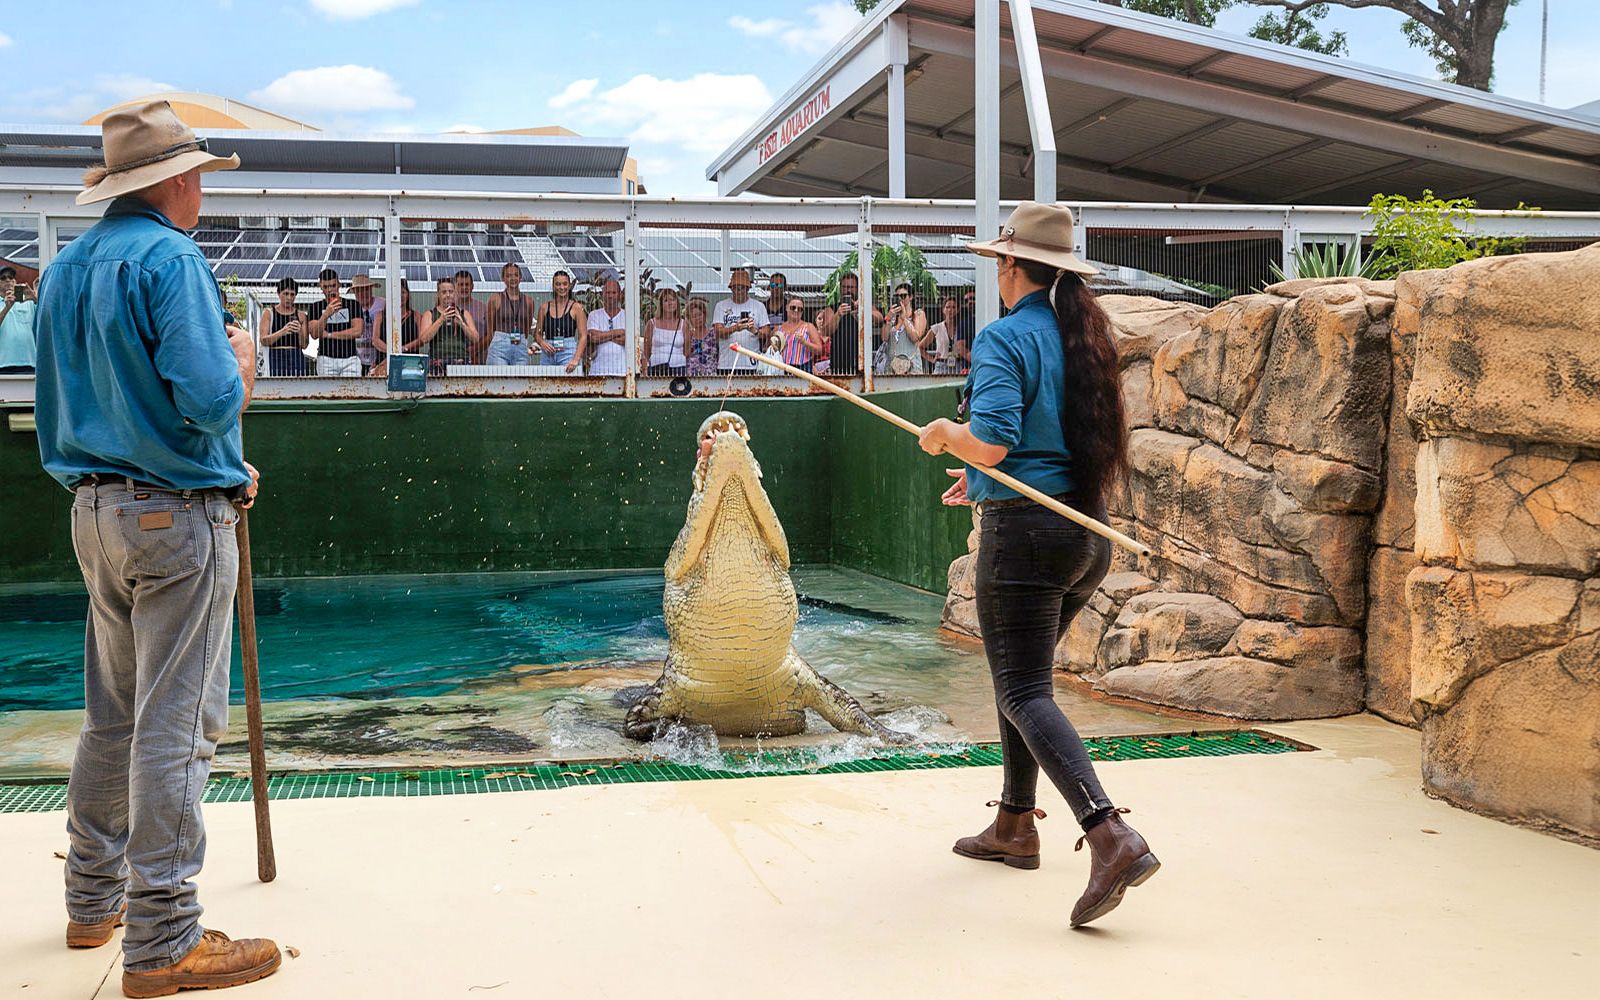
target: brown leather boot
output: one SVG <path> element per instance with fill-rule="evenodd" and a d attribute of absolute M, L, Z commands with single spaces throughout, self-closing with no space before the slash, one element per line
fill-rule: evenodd
<path fill-rule="evenodd" d="M 183 990 L 226 988 L 256 981 L 272 974 L 281 965 L 281 954 L 273 941 L 262 939 L 231 940 L 221 931 L 206 929 L 198 944 L 183 959 L 171 966 L 147 971 L 124 971 L 122 987 L 125 997 L 147 998 L 171 995 Z"/>
<path fill-rule="evenodd" d="M 999 809 L 995 818 L 985 830 L 977 836 L 961 838 L 953 846 L 953 851 L 961 856 L 979 860 L 1000 862 L 1010 867 L 1027 870 L 1039 869 L 1040 843 L 1033 820 L 1047 817 L 1043 810 L 1035 809 L 1019 814 Z M 999 805 L 998 801 L 990 801 L 987 806 L 994 807 Z"/>
<path fill-rule="evenodd" d="M 1126 889 L 1144 883 L 1159 869 L 1160 863 L 1137 832 L 1123 822 L 1120 815 L 1130 810 L 1121 807 L 1108 818 L 1087 831 L 1077 842 L 1074 850 L 1079 850 L 1087 840 L 1091 849 L 1091 868 L 1088 886 L 1071 913 L 1070 926 L 1076 928 L 1108 913 L 1119 905 Z"/>
<path fill-rule="evenodd" d="M 66 930 L 66 943 L 69 948 L 90 948 L 102 946 L 110 940 L 116 928 L 123 925 L 126 909 L 125 905 L 118 913 L 97 922 L 80 922 L 69 919 Z"/>

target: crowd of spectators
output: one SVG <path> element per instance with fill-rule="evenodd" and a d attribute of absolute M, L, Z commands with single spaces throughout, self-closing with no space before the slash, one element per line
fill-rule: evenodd
<path fill-rule="evenodd" d="M 713 303 L 670 287 L 657 290 L 640 330 L 639 370 L 652 378 L 757 373 L 757 362 L 732 350 L 736 346 L 773 355 L 802 370 L 848 376 L 861 370 L 861 313 L 870 308 L 875 336 L 868 362 L 878 375 L 961 374 L 968 369 L 973 332 L 975 293 L 944 294 L 934 303 L 921 303 L 913 285 L 898 284 L 885 306 L 861 300 L 857 275 L 842 275 L 835 303 L 816 307 L 790 289 L 784 273 L 770 274 L 764 299 L 753 297 L 751 271 L 739 267 L 730 274 L 728 296 Z M 574 279 L 566 270 L 554 273 L 551 296 L 541 302 L 521 289 L 524 276 L 518 264 L 508 262 L 501 271 L 503 289 L 481 299 L 474 295 L 473 275 L 465 270 L 437 281 L 433 306 L 420 314 L 412 307 L 409 282 L 401 281 L 402 331 L 395 352 L 428 355 L 430 375 L 445 375 L 450 365 L 551 366 L 573 375 L 616 376 L 627 373 L 626 316 L 622 285 L 614 276 L 603 279 L 589 309 L 574 293 Z M 347 288 L 331 267 L 318 276 L 319 301 L 301 304 L 299 283 L 286 277 L 277 284 L 277 301 L 261 315 L 258 334 L 270 376 L 385 376 L 387 305 L 369 274 L 357 274 Z M 0 269 L 0 361 L 31 366 L 31 322 L 21 311 L 27 291 Z M 24 322 L 29 324 L 26 362 L 9 345 Z"/>

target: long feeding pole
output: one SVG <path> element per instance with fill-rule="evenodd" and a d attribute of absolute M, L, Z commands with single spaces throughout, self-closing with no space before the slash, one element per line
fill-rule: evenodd
<path fill-rule="evenodd" d="M 990 477 L 1056 513 L 1103 537 L 1143 557 L 1152 555 L 1149 547 L 1125 534 L 1062 503 L 1058 500 L 1011 476 L 994 468 L 976 463 L 968 463 Z M 733 345 L 731 350 L 750 357 L 756 361 L 805 380 L 852 403 L 908 432 L 920 436 L 924 428 L 877 405 L 844 388 L 811 373 L 749 350 L 741 345 Z"/>
<path fill-rule="evenodd" d="M 253 598 L 253 585 L 247 511 L 241 508 L 236 531 L 239 561 L 238 584 L 236 597 L 245 686 L 249 755 L 257 844 L 258 877 L 261 882 L 272 882 L 276 876 L 275 856 L 268 808 L 268 793 L 259 678 L 259 667 Z"/>

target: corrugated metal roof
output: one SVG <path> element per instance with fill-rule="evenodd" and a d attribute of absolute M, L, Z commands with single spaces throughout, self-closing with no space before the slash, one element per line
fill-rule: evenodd
<path fill-rule="evenodd" d="M 1545 207 L 1589 209 L 1600 199 L 1600 119 L 1215 31 L 1087 0 L 1032 0 L 1062 164 L 1061 196 L 1078 197 L 1073 185 L 1092 176 L 1100 198 L 1124 185 L 1127 200 L 1149 200 L 1152 190 L 1175 200 L 1212 199 L 1276 204 L 1305 189 L 1325 187 L 1312 203 L 1348 202 L 1354 190 L 1363 204 L 1375 190 L 1417 193 L 1402 187 L 1430 177 L 1436 193 L 1447 195 L 1458 177 L 1487 206 L 1514 205 L 1525 192 L 1543 191 Z M 880 6 L 707 169 L 709 178 L 735 165 L 755 172 L 734 180 L 736 189 L 788 195 L 838 194 L 847 185 L 886 184 L 887 172 L 831 171 L 813 154 L 815 136 L 753 168 L 742 157 L 794 104 L 828 80 L 834 66 L 876 44 L 889 17 L 904 19 L 914 73 L 907 82 L 907 135 L 925 135 L 950 123 L 936 167 L 925 156 L 907 158 L 908 196 L 964 194 L 918 186 L 924 183 L 947 186 L 972 169 L 972 4 L 949 0 L 895 0 Z M 1009 40 L 1002 40 L 1002 172 L 1018 169 L 1030 141 Z M 887 113 L 881 76 L 855 95 L 834 93 L 835 107 L 882 125 Z M 1002 190 L 1027 195 L 1032 186 L 1019 174 L 1002 176 Z M 856 128 L 851 139 L 858 154 L 864 141 L 886 156 L 887 136 L 869 142 Z M 773 177 L 798 152 L 805 169 Z M 848 128 L 831 119 L 816 130 L 821 137 Z M 1222 119 L 1233 120 L 1189 141 L 1179 140 Z M 1341 171 L 1353 184 L 1334 190 Z M 1002 3 L 1002 26 L 1009 25 L 1009 8 Z M 852 152 L 851 170 L 865 162 Z M 881 186 L 851 193 L 885 193 Z"/>
<path fill-rule="evenodd" d="M 463 134 L 432 135 L 222 130 L 198 130 L 197 134 L 207 139 L 211 151 L 222 155 L 237 152 L 251 172 L 492 175 L 497 176 L 620 177 L 629 150 L 624 140 L 558 136 Z M 56 166 L 97 162 L 100 156 L 101 134 L 99 127 L 0 125 L 0 166 Z"/>

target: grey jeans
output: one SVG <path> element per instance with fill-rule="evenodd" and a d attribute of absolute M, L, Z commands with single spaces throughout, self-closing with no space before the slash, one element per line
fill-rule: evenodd
<path fill-rule="evenodd" d="M 237 511 L 219 490 L 177 492 L 117 485 L 79 486 L 72 508 L 72 539 L 90 599 L 84 658 L 85 716 L 68 788 L 69 853 L 66 868 L 66 904 L 70 920 L 94 923 L 127 907 L 123 962 L 136 972 L 179 962 L 199 941 L 202 931 L 195 878 L 202 866 L 206 845 L 200 805 L 216 744 L 226 729 L 233 598 L 238 584 Z"/>

